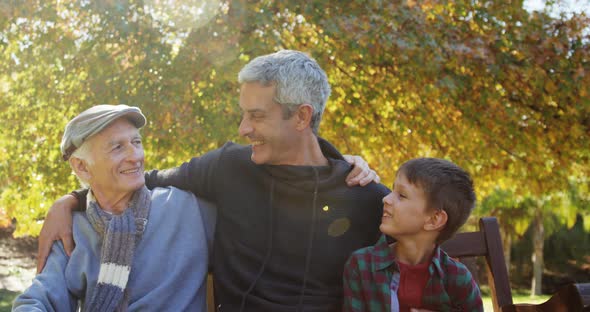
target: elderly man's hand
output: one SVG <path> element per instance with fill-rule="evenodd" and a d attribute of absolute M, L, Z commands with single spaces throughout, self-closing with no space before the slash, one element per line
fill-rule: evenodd
<path fill-rule="evenodd" d="M 49 210 L 40 233 L 38 241 L 37 270 L 37 274 L 42 271 L 50 252 L 54 241 L 61 240 L 64 246 L 65 251 L 69 257 L 74 248 L 74 244 L 72 234 L 72 212 L 78 204 L 78 199 L 72 195 L 68 194 L 60 198 L 53 204 Z"/>
<path fill-rule="evenodd" d="M 343 155 L 344 159 L 353 166 L 353 170 L 349 174 L 346 179 L 346 185 L 353 186 L 357 185 L 364 186 L 368 184 L 373 181 L 376 183 L 380 183 L 380 178 L 375 171 L 370 168 L 368 164 L 363 158 L 359 156 L 347 155 Z"/>

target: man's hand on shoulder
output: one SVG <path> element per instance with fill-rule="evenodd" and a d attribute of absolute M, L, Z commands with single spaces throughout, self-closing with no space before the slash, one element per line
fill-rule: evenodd
<path fill-rule="evenodd" d="M 380 178 L 376 172 L 370 168 L 367 162 L 363 158 L 359 156 L 349 155 L 343 155 L 344 159 L 353 166 L 353 169 L 346 178 L 347 185 L 352 186 L 361 185 L 359 186 L 364 186 L 368 184 L 373 181 L 376 183 L 380 183 Z"/>
<path fill-rule="evenodd" d="M 70 256 L 74 247 L 72 232 L 72 213 L 78 204 L 78 199 L 69 193 L 59 199 L 50 207 L 40 233 L 38 240 L 37 269 L 37 274 L 42 271 L 51 250 L 54 241 L 61 240 L 63 244 L 66 254 Z"/>

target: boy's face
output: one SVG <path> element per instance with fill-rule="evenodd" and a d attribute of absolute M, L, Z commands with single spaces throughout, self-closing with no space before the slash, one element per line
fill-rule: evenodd
<path fill-rule="evenodd" d="M 399 240 L 405 237 L 414 237 L 422 231 L 431 214 L 427 208 L 427 204 L 426 197 L 421 187 L 417 185 L 411 184 L 403 173 L 399 173 L 394 183 L 392 192 L 383 198 L 384 207 L 383 208 L 383 214 L 380 227 L 380 231 Z"/>

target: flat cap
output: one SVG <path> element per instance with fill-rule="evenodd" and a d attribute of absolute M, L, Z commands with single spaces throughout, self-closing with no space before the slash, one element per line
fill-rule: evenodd
<path fill-rule="evenodd" d="M 138 128 L 143 127 L 146 123 L 146 119 L 139 108 L 125 105 L 112 105 L 102 104 L 91 107 L 72 119 L 66 126 L 60 147 L 63 159 L 68 160 L 71 155 L 82 145 L 85 140 L 102 130 L 115 120 L 121 117 L 126 117 Z"/>

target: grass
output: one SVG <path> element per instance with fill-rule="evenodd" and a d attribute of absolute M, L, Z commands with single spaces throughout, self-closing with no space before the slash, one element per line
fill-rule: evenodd
<path fill-rule="evenodd" d="M 544 302 L 550 298 L 550 295 L 543 295 L 531 297 L 529 289 L 512 289 L 513 303 L 523 303 L 538 304 Z M 486 285 L 481 287 L 482 294 L 482 298 L 484 306 L 484 312 L 493 312 L 493 307 L 490 295 L 489 294 L 489 289 Z"/>
<path fill-rule="evenodd" d="M 12 306 L 12 302 L 17 295 L 19 294 L 18 292 L 14 292 L 4 289 L 0 289 L 0 312 L 7 312 L 11 311 Z"/>

